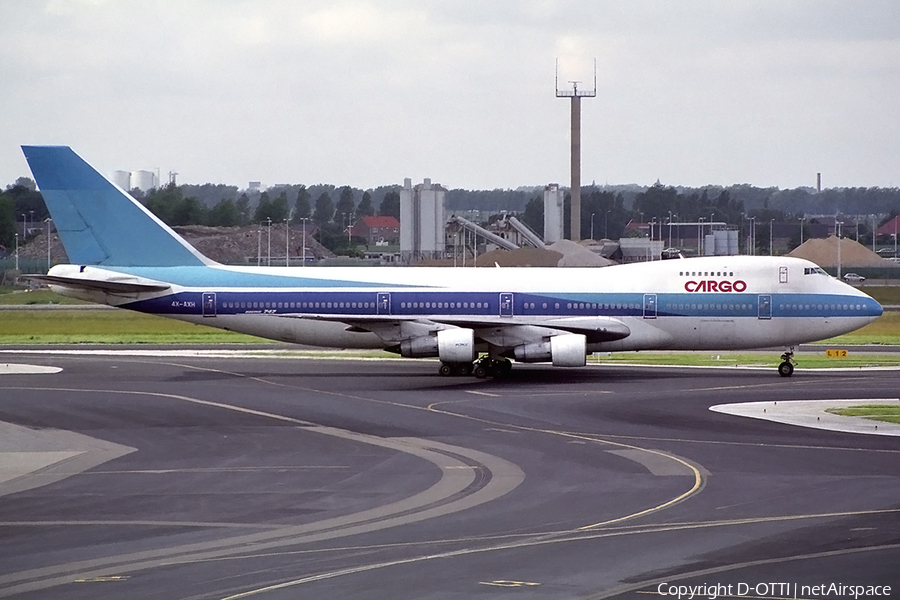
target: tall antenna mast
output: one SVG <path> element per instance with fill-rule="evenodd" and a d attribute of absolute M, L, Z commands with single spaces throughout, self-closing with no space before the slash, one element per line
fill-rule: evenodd
<path fill-rule="evenodd" d="M 595 97 L 597 89 L 596 62 L 596 57 L 593 62 L 593 88 L 589 90 L 578 90 L 579 81 L 569 81 L 572 86 L 572 90 L 559 90 L 559 59 L 556 60 L 556 71 L 555 82 L 556 98 L 571 98 L 571 122 L 570 127 L 571 149 L 570 168 L 571 182 L 570 187 L 571 201 L 570 224 L 570 237 L 572 241 L 580 241 L 581 218 L 581 97 Z"/>

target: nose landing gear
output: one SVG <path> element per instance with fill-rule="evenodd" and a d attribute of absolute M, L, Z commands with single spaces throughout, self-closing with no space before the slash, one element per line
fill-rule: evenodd
<path fill-rule="evenodd" d="M 793 358 L 794 354 L 792 346 L 789 350 L 782 354 L 781 358 L 782 362 L 778 365 L 778 372 L 781 377 L 790 377 L 793 373 L 796 362 Z"/>

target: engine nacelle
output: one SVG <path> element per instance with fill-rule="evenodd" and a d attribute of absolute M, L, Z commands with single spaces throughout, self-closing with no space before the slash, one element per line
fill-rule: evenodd
<path fill-rule="evenodd" d="M 403 340 L 400 345 L 400 353 L 402 357 L 415 358 L 438 357 L 444 362 L 457 363 L 472 362 L 475 358 L 474 330 L 465 328 L 455 328 L 437 331 L 435 335 L 425 335 Z"/>
<path fill-rule="evenodd" d="M 407 358 L 425 358 L 438 356 L 438 342 L 437 337 L 430 335 L 426 335 L 403 340 L 400 344 L 400 355 Z"/>
<path fill-rule="evenodd" d="M 438 355 L 441 361 L 452 363 L 470 363 L 474 361 L 475 355 L 474 330 L 466 328 L 444 329 L 437 332 Z"/>
<path fill-rule="evenodd" d="M 543 362 L 552 361 L 553 366 L 574 367 L 586 366 L 586 336 L 579 334 L 564 334 L 551 337 L 549 341 L 518 346 L 513 349 L 514 358 L 520 362 Z"/>

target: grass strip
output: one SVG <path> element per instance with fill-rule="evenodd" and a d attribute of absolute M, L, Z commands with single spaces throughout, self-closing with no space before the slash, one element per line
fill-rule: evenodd
<path fill-rule="evenodd" d="M 72 304 L 77 305 L 90 303 L 80 300 L 59 295 L 47 289 L 38 289 L 30 291 L 25 289 L 15 289 L 6 287 L 0 289 L 0 305 L 29 305 L 60 304 L 67 305 Z"/>
<path fill-rule="evenodd" d="M 60 309 L 51 311 L 3 311 L 0 315 L 0 344 L 69 344 L 84 343 L 115 344 L 244 343 L 248 344 L 273 343 L 269 340 L 157 316 L 123 310 L 103 311 L 81 311 Z"/>
<path fill-rule="evenodd" d="M 900 345 L 900 312 L 885 312 L 882 316 L 859 330 L 817 343 L 823 345 L 835 344 L 840 345 Z"/>
<path fill-rule="evenodd" d="M 883 305 L 900 305 L 900 287 L 896 286 L 861 286 L 859 289 Z"/>
<path fill-rule="evenodd" d="M 900 406 L 896 405 L 861 405 L 852 407 L 826 409 L 826 412 L 842 416 L 857 416 L 872 420 L 900 424 Z"/>

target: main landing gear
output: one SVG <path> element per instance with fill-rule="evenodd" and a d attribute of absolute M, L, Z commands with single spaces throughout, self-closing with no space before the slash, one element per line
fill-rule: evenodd
<path fill-rule="evenodd" d="M 504 358 L 496 359 L 488 357 L 482 357 L 472 363 L 456 363 L 442 362 L 439 368 L 439 374 L 443 376 L 466 376 L 473 375 L 477 378 L 482 379 L 489 377 L 502 377 L 508 374 L 512 368 L 512 362 Z"/>
<path fill-rule="evenodd" d="M 782 362 L 778 365 L 778 372 L 781 377 L 790 377 L 793 373 L 796 362 L 793 358 L 794 354 L 792 346 L 790 350 L 786 351 L 781 357 Z"/>

